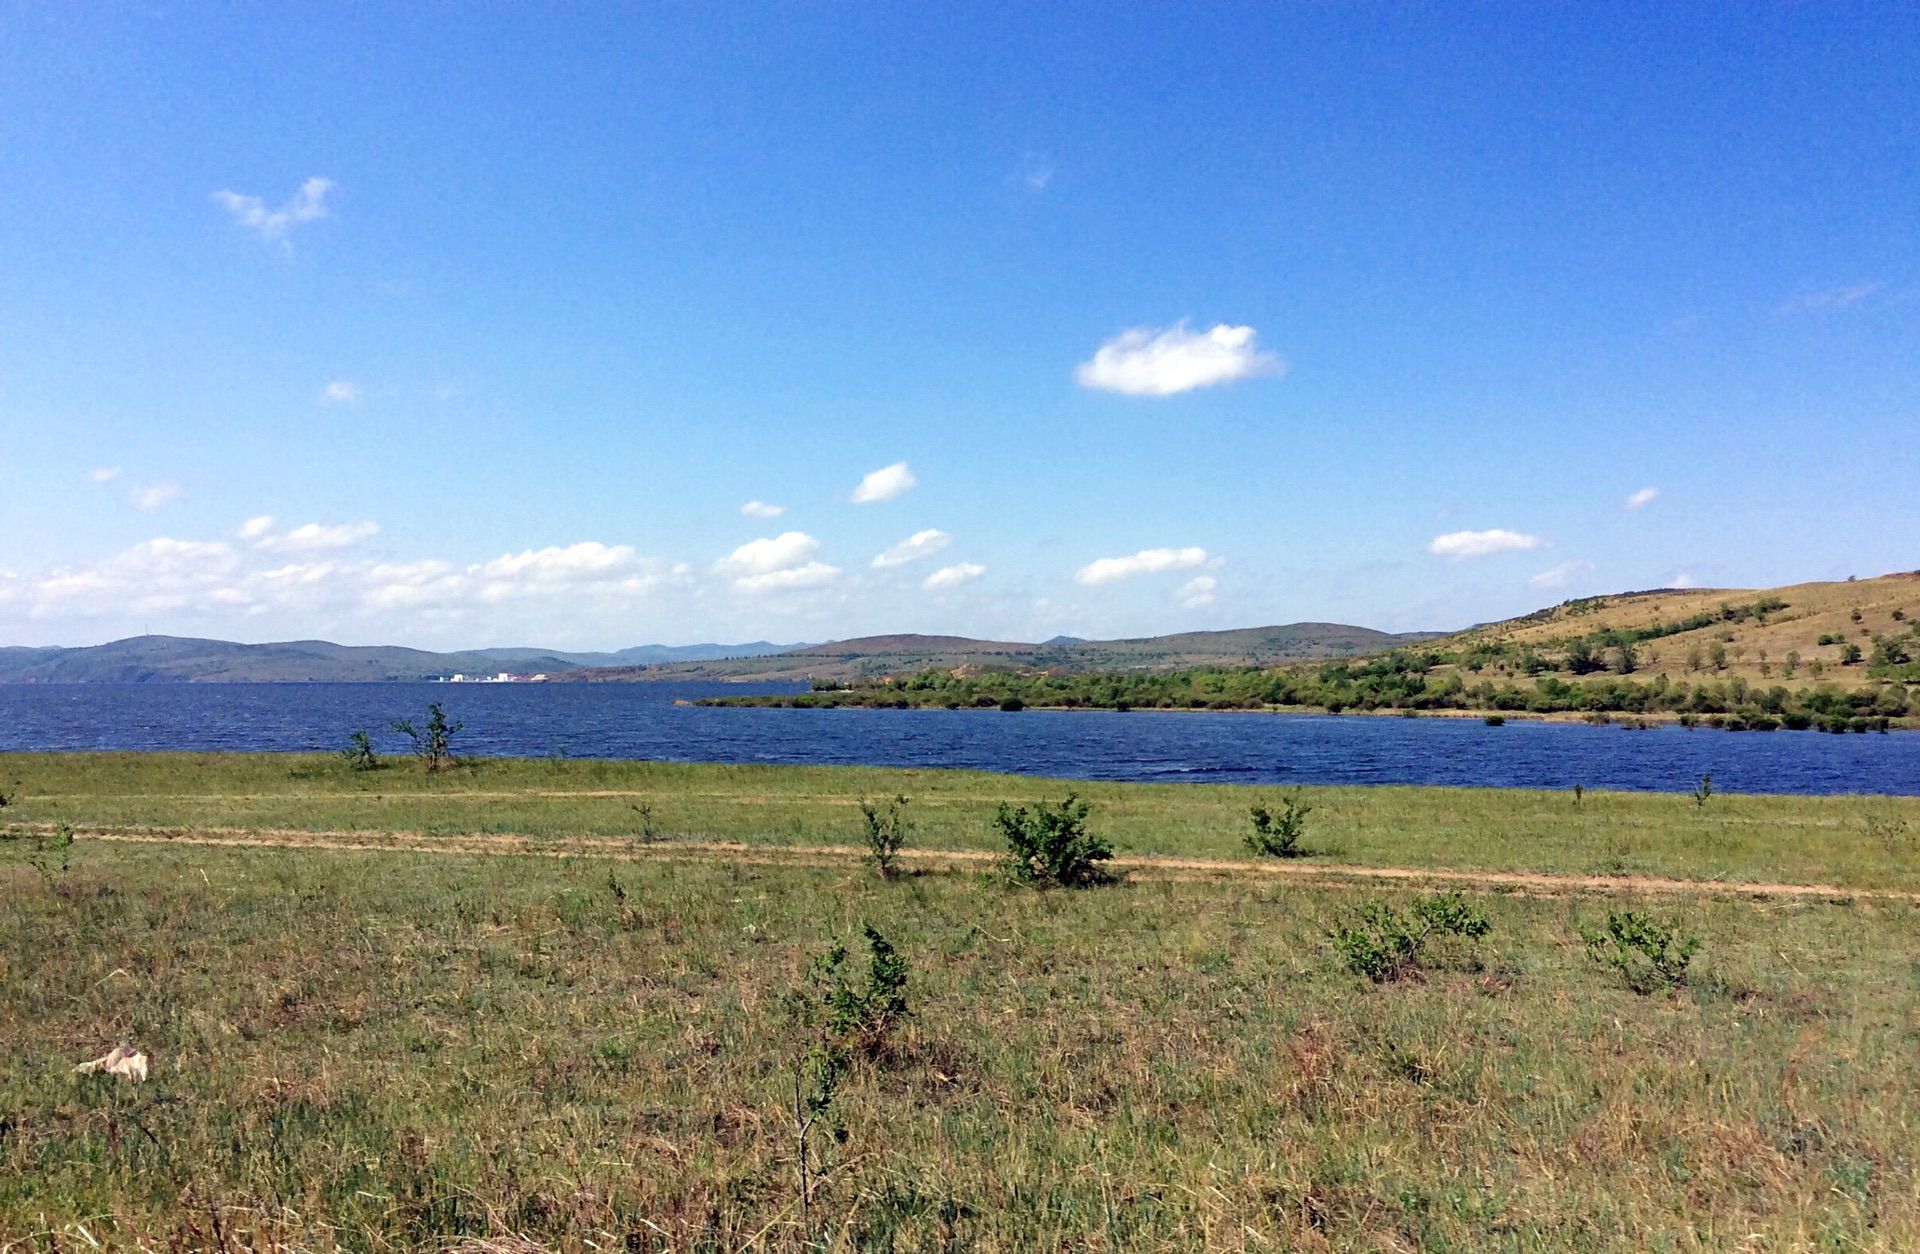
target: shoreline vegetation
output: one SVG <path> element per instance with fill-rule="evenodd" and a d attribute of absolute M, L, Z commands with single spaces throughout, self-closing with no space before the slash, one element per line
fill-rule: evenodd
<path fill-rule="evenodd" d="M 679 1250 L 684 1249 L 1645 1249 L 1762 1245 L 1898 1249 L 1920 1242 L 1920 1078 L 1912 1067 L 1911 935 L 1920 917 L 1920 799 L 1396 788 L 1082 783 L 961 771 L 456 758 L 358 766 L 338 754 L 0 754 L 0 1245 L 23 1249 Z M 143 1081 L 74 1069 L 123 1045 L 149 1064 Z"/>
<path fill-rule="evenodd" d="M 864 680 L 817 679 L 806 693 L 705 698 L 702 705 L 787 708 L 874 708 L 1168 710 L 1479 715 L 1494 723 L 1511 716 L 1698 725 L 1731 730 L 1812 730 L 1841 734 L 1920 727 L 1920 623 L 1895 610 L 1885 631 L 1870 635 L 1871 651 L 1829 632 L 1819 642 L 1837 647 L 1835 668 L 1792 651 L 1776 667 L 1762 651 L 1758 677 L 1726 672 L 1739 661 L 1717 637 L 1707 649 L 1694 644 L 1680 659 L 1679 678 L 1665 670 L 1649 675 L 1654 642 L 1713 631 L 1730 637 L 1742 625 L 1763 626 L 1792 608 L 1778 596 L 1728 603 L 1679 618 L 1523 639 L 1482 630 L 1364 658 L 1264 667 L 1204 667 L 1158 672 L 1059 673 L 1033 670 L 934 669 Z M 1590 610 L 1576 602 L 1529 618 L 1575 620 Z M 1843 686 L 1826 678 L 1835 669 L 1866 681 Z"/>

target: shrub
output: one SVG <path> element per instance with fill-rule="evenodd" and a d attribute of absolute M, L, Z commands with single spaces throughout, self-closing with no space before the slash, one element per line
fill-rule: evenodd
<path fill-rule="evenodd" d="M 1009 697 L 1000 701 L 998 708 L 1004 712 L 1019 712 L 1025 709 L 1025 703 L 1018 697 Z"/>
<path fill-rule="evenodd" d="M 1705 804 L 1712 794 L 1710 774 L 1703 774 L 1700 783 L 1691 795 L 1697 807 L 1703 808 Z"/>
<path fill-rule="evenodd" d="M 821 1020 L 827 1034 L 842 1044 L 854 1046 L 870 1055 L 878 1050 L 896 1023 L 910 1014 L 906 992 L 910 964 L 878 930 L 867 924 L 863 929 L 870 953 L 864 982 L 857 982 L 845 969 L 847 946 L 837 941 L 827 953 L 812 960 L 807 971 L 813 998 L 823 1013 Z"/>
<path fill-rule="evenodd" d="M 1633 911 L 1609 912 L 1604 931 L 1582 931 L 1589 959 L 1618 971 L 1630 989 L 1644 995 L 1662 989 L 1675 990 L 1686 982 L 1687 968 L 1702 944 L 1697 936 L 1681 932 L 1675 924 Z"/>
<path fill-rule="evenodd" d="M 1417 899 L 1404 911 L 1382 902 L 1370 902 L 1329 934 L 1349 969 L 1379 984 L 1421 971 L 1423 951 L 1435 936 L 1453 936 L 1476 942 L 1491 933 L 1491 923 L 1483 912 L 1470 905 L 1458 891 Z"/>
<path fill-rule="evenodd" d="M 363 728 L 349 733 L 347 746 L 339 752 L 353 770 L 360 771 L 369 771 L 379 769 L 381 765 L 367 731 Z"/>
<path fill-rule="evenodd" d="M 1104 839 L 1086 830 L 1085 819 L 1091 807 L 1070 792 L 1058 807 L 1040 801 L 1031 809 L 1000 804 L 992 821 L 1007 844 L 1006 871 L 1015 881 L 1039 887 L 1080 887 L 1110 882 L 1112 877 L 1100 864 L 1112 858 L 1111 847 Z"/>
<path fill-rule="evenodd" d="M 48 888 L 58 890 L 70 868 L 71 850 L 75 840 L 74 833 L 69 825 L 62 823 L 51 833 L 36 832 L 14 838 L 25 847 L 24 861 L 40 875 Z"/>
<path fill-rule="evenodd" d="M 1298 843 L 1305 831 L 1305 818 L 1313 807 L 1300 805 L 1296 794 L 1283 798 L 1281 812 L 1276 816 L 1263 806 L 1251 806 L 1250 813 L 1253 830 L 1243 837 L 1246 847 L 1257 856 L 1288 858 L 1303 856 L 1307 853 Z"/>
<path fill-rule="evenodd" d="M 424 759 L 428 771 L 437 771 L 453 764 L 450 744 L 452 736 L 462 730 L 464 722 L 448 722 L 440 703 L 436 702 L 428 705 L 428 718 L 424 728 L 418 727 L 409 719 L 398 719 L 392 725 L 392 730 L 405 735 L 411 740 L 416 754 Z"/>
<path fill-rule="evenodd" d="M 1483 717 L 1483 724 L 1490 727 L 1498 727 L 1503 726 L 1506 720 L 1504 716 L 1499 714 L 1491 714 Z"/>
<path fill-rule="evenodd" d="M 902 795 L 897 795 L 880 808 L 864 800 L 860 804 L 865 827 L 865 839 L 868 851 L 866 858 L 883 878 L 891 878 L 896 872 L 897 855 L 911 830 L 911 822 L 904 817 L 908 799 Z"/>

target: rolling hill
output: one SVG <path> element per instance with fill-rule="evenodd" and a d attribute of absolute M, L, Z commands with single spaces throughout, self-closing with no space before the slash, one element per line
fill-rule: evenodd
<path fill-rule="evenodd" d="M 1794 689 L 1825 682 L 1867 681 L 1880 641 L 1889 641 L 1895 654 L 1920 655 L 1920 571 L 1857 580 L 1805 583 L 1768 589 L 1659 589 L 1578 599 L 1513 619 L 1487 624 L 1431 641 L 1433 651 L 1459 654 L 1463 668 L 1477 662 L 1477 674 L 1568 678 L 1595 672 L 1629 673 L 1643 680 L 1665 675 L 1672 681 L 1714 679 Z M 1631 650 L 1630 671 L 1620 672 L 1622 642 Z"/>
<path fill-rule="evenodd" d="M 382 682 L 432 679 L 457 673 L 488 674 L 502 671 L 555 674 L 585 667 L 635 664 L 696 658 L 736 657 L 794 647 L 760 642 L 738 645 L 641 646 L 610 653 L 574 653 L 527 648 L 502 648 L 443 653 L 393 646 L 344 646 L 319 640 L 250 644 L 205 639 L 147 635 L 87 647 L 0 648 L 0 682 Z"/>
<path fill-rule="evenodd" d="M 987 641 L 963 637 L 907 634 L 866 637 L 802 648 L 779 655 L 654 666 L 580 669 L 556 678 L 581 682 L 663 679 L 786 680 L 873 678 L 930 669 L 1043 671 L 1066 674 L 1099 671 L 1164 671 L 1196 666 L 1242 666 L 1354 656 L 1429 640 L 1437 633 L 1386 633 L 1355 626 L 1325 623 L 1298 623 L 1290 625 L 1100 641 L 1058 639 L 1044 643 Z"/>

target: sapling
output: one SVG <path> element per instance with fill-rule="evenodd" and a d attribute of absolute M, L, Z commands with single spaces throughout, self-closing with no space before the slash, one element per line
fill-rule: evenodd
<path fill-rule="evenodd" d="M 1277 816 L 1261 805 L 1251 806 L 1250 813 L 1253 830 L 1242 837 L 1246 846 L 1254 855 L 1285 858 L 1304 856 L 1307 851 L 1298 846 L 1305 829 L 1305 818 L 1313 807 L 1300 805 L 1297 796 L 1291 794 L 1283 799 L 1281 811 Z"/>

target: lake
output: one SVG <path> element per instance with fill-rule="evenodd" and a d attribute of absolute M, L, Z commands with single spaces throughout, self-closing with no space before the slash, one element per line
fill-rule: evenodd
<path fill-rule="evenodd" d="M 479 755 L 596 757 L 679 761 L 962 768 L 1082 779 L 1280 784 L 1380 784 L 1689 791 L 1709 772 L 1717 791 L 1816 794 L 1855 792 L 1920 795 L 1920 734 L 1737 733 L 1665 726 L 1648 730 L 1516 720 L 1491 728 L 1474 719 L 1239 713 L 735 709 L 675 704 L 707 696 L 798 691 L 801 685 L 679 683 L 507 684 L 0 685 L 0 750 L 141 750 L 284 751 L 339 749 L 352 729 L 367 728 L 384 751 L 402 752 L 406 741 L 384 730 L 398 717 L 421 719 L 432 700 L 467 726 L 454 739 L 455 752 Z"/>

